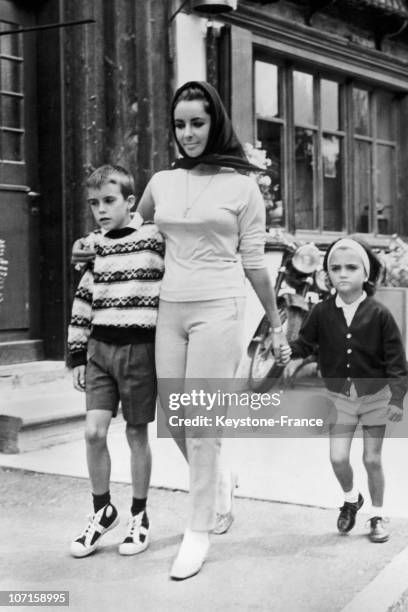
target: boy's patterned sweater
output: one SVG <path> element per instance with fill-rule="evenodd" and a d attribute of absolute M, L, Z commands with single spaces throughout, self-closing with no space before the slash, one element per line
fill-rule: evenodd
<path fill-rule="evenodd" d="M 133 225 L 104 233 L 100 230 L 93 232 L 87 239 L 97 253 L 93 265 L 86 270 L 80 281 L 74 299 L 68 334 L 69 359 L 71 367 L 87 363 L 87 345 L 90 337 L 103 341 L 122 345 L 153 340 L 156 323 L 161 281 L 164 270 L 164 240 L 154 223 L 142 223 L 137 229 Z"/>

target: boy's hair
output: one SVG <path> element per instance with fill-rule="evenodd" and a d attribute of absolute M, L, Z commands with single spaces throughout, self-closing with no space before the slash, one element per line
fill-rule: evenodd
<path fill-rule="evenodd" d="M 133 176 L 125 169 L 118 165 L 111 165 L 107 164 L 96 168 L 86 180 L 85 184 L 86 188 L 96 189 L 100 189 L 104 184 L 111 183 L 119 185 L 122 195 L 126 199 L 135 193 L 135 188 Z"/>
<path fill-rule="evenodd" d="M 368 296 L 372 296 L 375 292 L 377 284 L 380 278 L 382 270 L 382 265 L 380 261 L 376 256 L 368 245 L 359 237 L 352 235 L 348 236 L 362 246 L 366 252 L 370 263 L 370 271 L 368 281 L 364 282 L 363 287 Z M 328 260 L 330 252 L 338 240 L 331 243 L 326 252 L 323 263 L 323 267 L 326 273 L 328 273 Z"/>

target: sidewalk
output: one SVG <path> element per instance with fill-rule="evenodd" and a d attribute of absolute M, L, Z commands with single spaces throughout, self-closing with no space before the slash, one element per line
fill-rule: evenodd
<path fill-rule="evenodd" d="M 121 609 L 174 610 L 276 610 L 305 611 L 384 612 L 408 588 L 408 494 L 406 484 L 408 446 L 405 439 L 390 439 L 385 441 L 384 458 L 387 482 L 388 513 L 392 516 L 390 541 L 382 545 L 371 545 L 366 536 L 364 506 L 359 514 L 356 527 L 350 536 L 340 537 L 335 527 L 341 497 L 328 461 L 328 440 L 324 438 L 276 438 L 226 439 L 224 445 L 225 458 L 238 471 L 240 478 L 236 508 L 236 519 L 230 534 L 214 538 L 209 559 L 199 576 L 184 583 L 169 582 L 167 575 L 185 524 L 188 478 L 186 465 L 172 440 L 157 437 L 154 424 L 150 430 L 153 458 L 152 489 L 150 497 L 150 512 L 153 525 L 153 542 L 149 551 L 137 558 L 123 559 L 116 555 L 115 546 L 122 536 L 124 525 L 105 537 L 107 545 L 93 559 L 73 560 L 67 555 L 67 543 L 81 528 L 89 509 L 89 494 L 81 420 L 70 420 L 84 413 L 84 395 L 71 391 L 71 380 L 65 374 L 55 382 L 44 382 L 36 373 L 37 384 L 25 385 L 24 376 L 17 385 L 9 385 L 1 400 L 20 410 L 30 410 L 31 421 L 21 435 L 20 455 L 0 455 L 0 498 L 5 511 L 0 540 L 5 551 L 0 572 L 2 589 L 58 588 L 71 591 L 71 609 L 85 611 Z M 129 503 L 129 455 L 124 434 L 124 424 L 119 417 L 111 427 L 109 442 L 112 455 L 112 486 L 124 523 Z M 356 478 L 366 499 L 368 495 L 365 473 L 361 463 L 361 440 L 356 439 L 352 455 Z M 50 410 L 64 416 L 60 425 L 39 427 L 41 418 L 49 421 Z M 52 369 L 43 364 L 44 372 Z"/>
<path fill-rule="evenodd" d="M 256 610 L 272 612 L 339 612 L 368 587 L 382 569 L 390 563 L 408 543 L 408 522 L 396 519 L 393 523 L 393 532 L 399 535 L 383 545 L 372 545 L 365 536 L 364 519 L 360 517 L 352 535 L 343 538 L 334 531 L 337 511 L 242 499 L 236 503 L 236 519 L 229 533 L 222 536 L 212 536 L 212 544 L 207 561 L 199 575 L 183 583 L 168 580 L 168 572 L 180 542 L 185 520 L 187 497 L 185 493 L 153 488 L 149 500 L 149 511 L 152 523 L 152 542 L 146 553 L 133 557 L 119 557 L 116 547 L 123 537 L 130 498 L 130 488 L 122 484 L 112 484 L 112 497 L 120 512 L 122 525 L 105 536 L 100 549 L 91 557 L 73 560 L 68 553 L 68 543 L 85 525 L 85 514 L 89 507 L 89 488 L 86 480 L 69 477 L 0 469 L 0 494 L 4 511 L 2 521 L 2 554 L 0 562 L 0 589 L 5 590 L 62 590 L 70 592 L 70 610 L 84 612 L 133 612 L 137 610 L 178 612 L 183 611 L 239 611 Z M 379 590 L 358 609 L 362 612 L 377 612 L 376 600 L 384 594 Z"/>

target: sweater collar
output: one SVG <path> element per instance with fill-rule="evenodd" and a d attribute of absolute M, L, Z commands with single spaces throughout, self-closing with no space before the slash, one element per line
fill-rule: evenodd
<path fill-rule="evenodd" d="M 102 230 L 103 235 L 109 238 L 120 238 L 129 235 L 140 228 L 143 223 L 143 219 L 140 214 L 136 211 L 132 216 L 131 220 L 127 226 L 123 228 L 115 229 L 107 231 Z"/>
<path fill-rule="evenodd" d="M 356 309 L 360 303 L 362 303 L 367 297 L 367 295 L 365 291 L 363 291 L 362 295 L 353 302 L 349 304 L 345 303 L 342 299 L 338 294 L 336 294 L 335 301 L 335 303 L 338 308 L 349 309 Z"/>

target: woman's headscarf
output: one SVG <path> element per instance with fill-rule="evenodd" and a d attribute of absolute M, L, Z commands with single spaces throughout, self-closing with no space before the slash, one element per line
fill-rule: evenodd
<path fill-rule="evenodd" d="M 207 82 L 199 81 L 189 81 L 176 90 L 171 107 L 171 120 L 173 133 L 179 150 L 182 156 L 175 161 L 173 168 L 179 168 L 190 169 L 201 163 L 235 168 L 242 171 L 254 171 L 263 172 L 264 170 L 248 162 L 242 146 L 232 127 L 231 121 L 216 89 Z M 202 90 L 209 103 L 209 113 L 211 117 L 211 123 L 207 145 L 201 155 L 197 157 L 189 157 L 177 139 L 174 120 L 174 113 L 176 105 L 180 102 L 179 98 L 181 93 L 189 88 L 197 88 Z"/>

